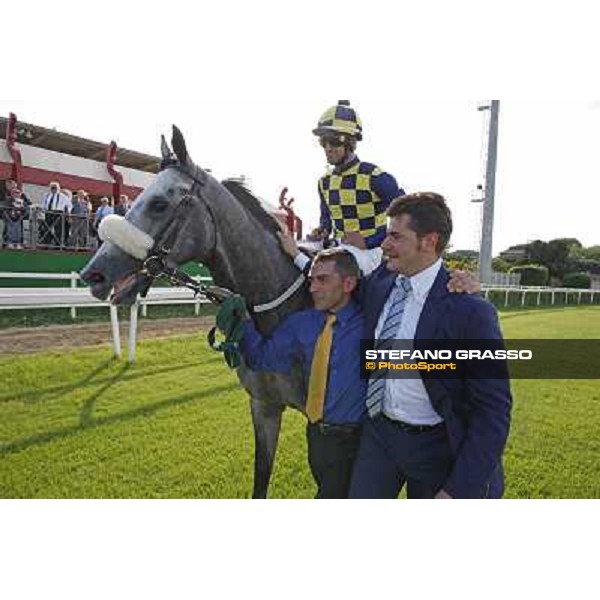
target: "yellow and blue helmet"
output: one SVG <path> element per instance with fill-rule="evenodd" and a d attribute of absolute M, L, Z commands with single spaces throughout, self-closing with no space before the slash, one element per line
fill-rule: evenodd
<path fill-rule="evenodd" d="M 346 100 L 340 100 L 336 105 L 331 107 L 323 113 L 318 122 L 317 128 L 313 129 L 313 133 L 318 136 L 322 136 L 331 133 L 343 136 L 347 135 L 357 140 L 362 140 L 362 123 L 355 110 L 350 106 L 350 102 Z"/>

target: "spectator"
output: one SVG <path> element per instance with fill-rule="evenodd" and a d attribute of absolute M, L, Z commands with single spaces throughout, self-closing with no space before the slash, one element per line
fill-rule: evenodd
<path fill-rule="evenodd" d="M 21 190 L 17 187 L 13 187 L 10 192 L 12 201 L 5 211 L 5 221 L 7 248 L 16 249 L 23 249 L 23 222 L 26 210 L 23 199 L 21 197 Z"/>
<path fill-rule="evenodd" d="M 3 246 L 4 242 L 6 223 L 5 219 L 8 218 L 8 214 L 7 209 L 11 206 L 12 202 L 11 190 L 17 186 L 16 180 L 8 179 L 2 182 L 4 188 L 0 196 L 0 248 Z"/>
<path fill-rule="evenodd" d="M 46 212 L 44 220 L 40 229 L 40 240 L 42 244 L 55 245 L 62 246 L 65 240 L 63 220 L 65 214 L 67 215 L 71 212 L 72 204 L 70 198 L 61 192 L 59 182 L 51 182 L 49 186 L 49 191 L 43 199 L 42 206 Z"/>
<path fill-rule="evenodd" d="M 67 189 L 63 189 L 62 192 L 67 198 L 69 206 L 69 211 L 68 209 L 69 216 L 65 215 L 64 218 L 64 236 L 63 238 L 65 246 L 69 244 L 70 237 L 71 223 L 70 214 L 72 211 L 73 195 L 72 191 Z"/>
<path fill-rule="evenodd" d="M 127 195 L 121 194 L 117 205 L 114 209 L 114 213 L 121 216 L 125 216 L 129 208 L 129 200 Z"/>
<path fill-rule="evenodd" d="M 19 199 L 23 203 L 24 215 L 23 219 L 21 223 L 21 227 L 23 230 L 23 223 L 30 218 L 30 208 L 32 203 L 23 190 L 19 188 L 18 182 L 12 179 L 9 179 L 4 182 L 5 196 L 2 200 L 5 200 L 5 205 L 8 207 L 12 206 L 15 199 Z M 16 189 L 17 191 L 17 195 L 13 197 L 12 191 Z M 0 220 L 4 220 L 4 214 L 0 214 Z M 4 222 L 1 227 L 4 228 Z M 0 245 L 1 243 L 1 236 L 0 234 Z"/>
<path fill-rule="evenodd" d="M 7 210 L 10 205 L 10 197 L 0 197 L 0 248 L 2 248 L 4 243 L 4 237 L 6 225 L 5 220 L 7 216 Z"/>
<path fill-rule="evenodd" d="M 12 203 L 12 198 L 11 193 L 12 189 L 16 188 L 19 189 L 18 183 L 15 180 L 9 179 L 5 181 L 6 198 L 9 203 Z M 24 204 L 24 206 L 27 210 L 33 204 L 22 189 L 20 191 L 20 197 Z"/>
<path fill-rule="evenodd" d="M 77 249 L 87 247 L 87 225 L 90 212 L 90 207 L 85 190 L 78 190 L 72 204 L 71 217 L 71 230 L 70 245 Z"/>
<path fill-rule="evenodd" d="M 3 182 L 4 186 L 4 192 L 3 196 L 7 199 L 10 199 L 11 190 L 16 187 L 18 187 L 16 181 L 11 179 L 8 179 Z"/>
<path fill-rule="evenodd" d="M 114 213 L 113 208 L 109 204 L 109 199 L 106 197 L 102 197 L 100 206 L 97 210 L 95 214 L 94 225 L 95 230 L 97 231 L 100 224 L 103 219 L 107 216 Z"/>
<path fill-rule="evenodd" d="M 87 214 L 90 215 L 93 213 L 93 205 L 91 201 L 90 200 L 88 193 L 83 190 L 84 194 L 84 198 L 83 202 L 84 206 L 87 206 Z"/>
<path fill-rule="evenodd" d="M 92 217 L 94 213 L 94 207 L 92 202 L 89 196 L 86 192 L 84 205 L 87 201 L 87 214 L 88 216 L 86 220 L 87 222 L 87 244 L 88 248 L 94 246 L 95 233 L 93 221 Z"/>

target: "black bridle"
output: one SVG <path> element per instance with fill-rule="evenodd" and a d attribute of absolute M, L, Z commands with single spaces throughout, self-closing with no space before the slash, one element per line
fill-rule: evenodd
<path fill-rule="evenodd" d="M 178 268 L 169 266 L 166 262 L 176 243 L 178 233 L 189 216 L 193 205 L 198 199 L 202 200 L 201 191 L 205 182 L 205 176 L 201 175 L 200 169 L 196 166 L 194 174 L 182 168 L 178 162 L 165 167 L 175 169 L 192 179 L 192 185 L 183 195 L 174 210 L 174 217 L 170 222 L 166 223 L 155 238 L 155 243 L 142 265 L 141 274 L 148 278 L 148 282 L 142 294 L 144 298 L 155 279 L 164 279 L 173 285 L 184 286 L 194 291 L 195 295 L 201 294 L 214 303 L 220 303 L 230 294 L 225 290 L 216 286 L 207 286 L 200 283 Z M 209 206 L 205 201 L 207 208 L 213 217 Z"/>

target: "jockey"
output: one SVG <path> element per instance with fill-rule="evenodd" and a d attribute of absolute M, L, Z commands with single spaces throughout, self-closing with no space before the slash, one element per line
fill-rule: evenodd
<path fill-rule="evenodd" d="M 386 234 L 386 211 L 392 200 L 406 193 L 399 187 L 394 177 L 373 164 L 360 161 L 355 152 L 357 142 L 362 139 L 362 124 L 357 114 L 348 101 L 340 100 L 338 104 L 328 109 L 321 117 L 313 132 L 319 139 L 331 168 L 318 182 L 321 215 L 319 228 L 312 235 L 324 240 L 331 235 L 339 242 L 364 250 L 374 250 L 369 261 L 377 266 L 381 258 L 380 245 Z"/>

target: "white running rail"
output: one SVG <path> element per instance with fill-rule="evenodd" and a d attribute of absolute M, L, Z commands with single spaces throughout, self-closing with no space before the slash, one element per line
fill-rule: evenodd
<path fill-rule="evenodd" d="M 100 301 L 93 297 L 88 288 L 77 287 L 80 276 L 75 271 L 69 274 L 49 273 L 24 273 L 0 272 L 0 279 L 55 280 L 70 281 L 70 287 L 20 287 L 0 288 L 0 310 L 70 308 L 72 318 L 76 319 L 76 308 L 105 306 L 109 308 L 110 313 L 114 355 L 120 358 L 121 354 L 117 307 L 106 301 Z M 201 304 L 210 303 L 206 298 L 195 296 L 192 290 L 184 287 L 159 287 L 150 289 L 146 298 L 139 299 L 137 303 L 131 306 L 129 336 L 129 360 L 134 363 L 137 332 L 138 308 L 142 307 L 142 316 L 147 316 L 147 305 L 193 304 L 197 316 Z M 199 282 L 212 282 L 210 277 L 198 277 Z"/>
<path fill-rule="evenodd" d="M 511 297 L 517 296 L 517 301 L 522 307 L 531 306 L 538 306 L 542 305 L 542 298 L 546 301 L 550 300 L 549 304 L 574 305 L 582 304 L 583 299 L 589 300 L 586 304 L 594 304 L 596 299 L 600 299 L 600 289 L 559 288 L 514 286 L 492 286 L 482 285 L 482 290 L 487 300 L 490 296 L 490 292 L 501 292 L 503 295 L 504 307 L 511 305 L 509 301 Z M 526 302 L 528 295 L 534 295 L 535 299 L 534 304 Z"/>

